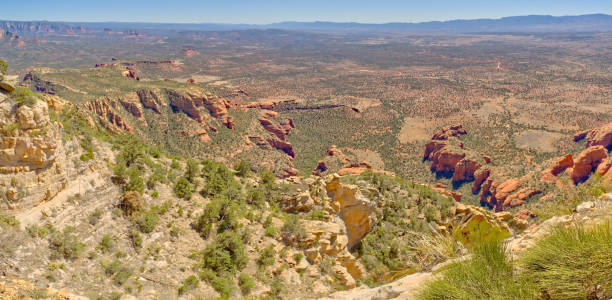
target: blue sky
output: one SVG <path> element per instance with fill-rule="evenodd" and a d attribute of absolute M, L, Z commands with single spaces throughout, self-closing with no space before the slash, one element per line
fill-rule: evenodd
<path fill-rule="evenodd" d="M 234 23 L 263 24 L 282 21 L 324 21 L 376 23 L 395 22 L 416 22 L 438 20 L 487 18 L 533 14 L 572 15 L 595 13 L 612 14 L 612 0 L 514 0 L 508 1 L 486 0 L 380 0 L 376 1 L 362 0 L 269 0 L 262 1 L 248 0 L 121 0 L 2 0 L 0 6 L 0 19 L 9 20 L 91 21 L 122 21 L 196 23 Z"/>

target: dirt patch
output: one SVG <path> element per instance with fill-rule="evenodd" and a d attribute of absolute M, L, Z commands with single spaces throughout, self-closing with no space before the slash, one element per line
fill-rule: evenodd
<path fill-rule="evenodd" d="M 421 141 L 426 141 L 430 138 L 433 133 L 433 127 L 428 125 L 431 120 L 424 118 L 406 118 L 402 127 L 398 135 L 398 140 L 402 143 L 409 143 Z"/>
<path fill-rule="evenodd" d="M 183 83 L 187 81 L 188 79 L 192 79 L 199 83 L 205 83 L 210 82 L 217 81 L 221 80 L 221 77 L 217 76 L 207 75 L 195 75 L 195 74 L 189 77 L 183 77 L 173 78 L 175 81 Z"/>
<path fill-rule="evenodd" d="M 515 139 L 519 147 L 527 149 L 528 148 L 532 148 L 540 151 L 547 152 L 553 152 L 557 150 L 558 140 L 564 137 L 564 135 L 557 133 L 540 130 L 526 130 L 517 135 Z"/>

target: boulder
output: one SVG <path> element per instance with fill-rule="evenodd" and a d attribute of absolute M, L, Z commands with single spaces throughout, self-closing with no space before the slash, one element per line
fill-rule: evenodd
<path fill-rule="evenodd" d="M 601 145 L 597 145 L 595 146 L 591 146 L 583 151 L 578 155 L 574 161 L 574 165 L 570 170 L 570 177 L 575 183 L 579 183 L 583 181 L 590 176 L 591 172 L 596 168 L 597 168 L 600 163 L 608 158 L 608 150 Z"/>
<path fill-rule="evenodd" d="M 280 207 L 283 211 L 292 213 L 308 211 L 312 210 L 315 204 L 308 191 L 305 191 L 300 194 L 288 197 L 284 197 L 280 199 L 279 203 Z"/>
<path fill-rule="evenodd" d="M 551 168 L 549 172 L 556 176 L 563 172 L 568 168 L 572 167 L 574 164 L 573 158 L 572 154 L 567 154 L 556 161 Z"/>

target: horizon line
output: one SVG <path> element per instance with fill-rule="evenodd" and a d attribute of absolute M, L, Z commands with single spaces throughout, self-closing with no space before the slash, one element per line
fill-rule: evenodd
<path fill-rule="evenodd" d="M 437 22 L 441 23 L 445 22 L 462 21 L 495 20 L 501 20 L 506 18 L 521 17 L 552 17 L 557 18 L 570 17 L 593 16 L 598 15 L 612 17 L 612 15 L 605 13 L 586 13 L 588 14 L 568 15 L 555 15 L 539 14 L 517 15 L 512 15 L 500 17 L 465 19 L 430 20 L 426 21 L 411 22 L 409 21 L 393 21 L 378 23 L 373 23 L 349 21 L 330 21 L 320 20 L 308 21 L 288 20 L 269 23 L 227 23 L 205 22 L 172 22 L 150 21 L 79 21 L 45 20 L 20 20 L 0 19 L 0 22 L 38 22 L 61 23 L 130 23 L 153 24 L 186 25 L 230 25 L 253 26 L 266 26 L 285 23 L 324 23 L 347 24 L 377 25 L 396 24 L 412 24 L 433 23 Z"/>

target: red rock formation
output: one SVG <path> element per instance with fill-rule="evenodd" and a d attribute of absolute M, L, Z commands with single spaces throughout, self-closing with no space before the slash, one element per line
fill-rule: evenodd
<path fill-rule="evenodd" d="M 488 178 L 491 174 L 491 170 L 489 168 L 483 167 L 485 168 L 478 168 L 474 174 L 474 182 L 472 186 L 472 192 L 473 194 L 477 194 L 479 190 L 480 190 L 482 185 Z"/>
<path fill-rule="evenodd" d="M 438 151 L 447 145 L 448 143 L 444 141 L 432 140 L 425 145 L 425 149 L 424 158 L 427 159 L 431 160 L 432 158 L 432 154 Z"/>
<path fill-rule="evenodd" d="M 259 121 L 262 126 L 269 132 L 273 134 L 278 138 L 283 141 L 285 141 L 286 137 L 295 127 L 293 123 L 292 119 L 289 119 L 282 121 L 278 124 L 276 124 L 272 121 L 268 119 L 264 118 L 260 118 Z"/>
<path fill-rule="evenodd" d="M 185 48 L 181 50 L 183 55 L 186 57 L 190 57 L 195 56 L 200 54 L 200 52 L 194 49 L 190 48 Z"/>
<path fill-rule="evenodd" d="M 606 161 L 599 164 L 595 172 L 596 174 L 601 176 L 606 174 L 610 169 L 612 166 L 612 162 L 608 161 Z"/>
<path fill-rule="evenodd" d="M 139 78 L 133 70 L 129 69 L 126 70 L 122 72 L 122 74 L 125 77 L 136 79 L 137 81 L 141 80 Z"/>
<path fill-rule="evenodd" d="M 168 97 L 170 104 L 175 110 L 184 112 L 184 113 L 197 122 L 204 125 L 204 121 L 200 113 L 191 97 L 185 96 L 177 92 L 171 90 L 167 90 Z"/>
<path fill-rule="evenodd" d="M 579 132 L 575 134 L 573 138 L 575 142 L 577 142 L 585 138 L 589 132 L 589 130 L 587 130 L 585 131 Z"/>
<path fill-rule="evenodd" d="M 119 133 L 116 129 L 109 126 L 109 125 L 113 125 L 122 130 L 133 132 L 132 127 L 126 122 L 122 118 L 122 117 L 111 109 L 111 106 L 107 103 L 111 99 L 105 98 L 107 99 L 98 99 L 85 103 L 84 106 L 85 108 L 99 116 L 102 125 L 106 128 L 113 133 Z"/>
<path fill-rule="evenodd" d="M 190 78 L 188 79 L 187 79 L 186 83 L 189 84 L 195 84 L 197 83 L 194 79 Z"/>
<path fill-rule="evenodd" d="M 144 117 L 143 113 L 141 109 L 137 104 L 120 98 L 119 101 L 124 108 L 128 111 L 136 118 L 141 121 L 146 121 Z"/>
<path fill-rule="evenodd" d="M 432 140 L 447 140 L 451 137 L 458 137 L 456 136 L 467 134 L 466 130 L 464 129 L 462 125 L 453 125 L 451 126 L 443 127 L 442 129 L 433 135 Z"/>
<path fill-rule="evenodd" d="M 462 194 L 461 193 L 449 190 L 448 190 L 446 186 L 442 184 L 436 184 L 432 189 L 437 191 L 441 194 L 452 198 L 457 202 L 461 202 L 462 196 Z"/>
<path fill-rule="evenodd" d="M 328 168 L 325 162 L 321 160 L 321 161 L 318 162 L 317 166 L 313 172 L 313 175 L 315 175 L 319 176 L 324 172 L 328 170 Z"/>
<path fill-rule="evenodd" d="M 268 101 L 264 101 L 266 102 L 252 102 L 248 104 L 245 106 L 246 108 L 257 109 L 268 109 L 268 110 L 272 109 L 276 106 L 276 102 Z"/>
<path fill-rule="evenodd" d="M 569 170 L 570 176 L 574 183 L 578 183 L 583 181 L 590 176 L 590 174 L 600 163 L 608 158 L 608 153 L 605 147 L 601 145 L 597 145 L 595 146 L 591 146 L 583 151 L 578 155 L 574 161 L 574 166 Z"/>
<path fill-rule="evenodd" d="M 198 106 L 203 105 L 210 113 L 214 117 L 221 120 L 228 129 L 233 129 L 235 126 L 233 118 L 229 116 L 227 109 L 230 107 L 228 102 L 225 99 L 217 97 L 210 97 L 205 95 L 200 97 L 192 95 L 189 95 Z"/>
<path fill-rule="evenodd" d="M 285 141 L 280 140 L 275 138 L 271 138 L 267 140 L 270 145 L 274 148 L 282 151 L 292 158 L 295 158 L 295 153 L 291 144 Z"/>
<path fill-rule="evenodd" d="M 518 211 L 514 216 L 517 218 L 525 220 L 527 219 L 536 217 L 536 214 L 526 209 L 522 209 Z"/>
<path fill-rule="evenodd" d="M 594 129 L 588 132 L 585 138 L 586 140 L 586 147 L 595 146 L 599 145 L 608 148 L 612 145 L 612 122 L 603 126 Z"/>
<path fill-rule="evenodd" d="M 452 182 L 471 181 L 475 179 L 475 174 L 478 169 L 482 166 L 480 163 L 475 160 L 465 157 L 459 161 L 455 166 L 455 170 L 452 178 Z"/>
<path fill-rule="evenodd" d="M 438 151 L 434 152 L 431 156 L 432 165 L 431 166 L 431 170 L 436 172 L 443 173 L 454 172 L 456 164 L 465 157 L 465 153 L 460 153 L 451 151 L 449 147 L 444 147 Z"/>
<path fill-rule="evenodd" d="M 137 91 L 137 94 L 143 107 L 150 109 L 154 111 L 159 114 L 161 113 L 160 107 L 161 101 L 159 97 L 154 91 L 142 89 Z"/>
<path fill-rule="evenodd" d="M 525 203 L 526 199 L 542 192 L 541 190 L 537 190 L 528 188 L 522 188 L 505 198 L 503 204 L 504 207 L 509 207 L 513 208 L 521 205 Z"/>
<path fill-rule="evenodd" d="M 549 172 L 555 176 L 565 171 L 568 168 L 573 166 L 574 164 L 573 158 L 572 154 L 568 154 L 561 158 L 553 164 Z"/>

